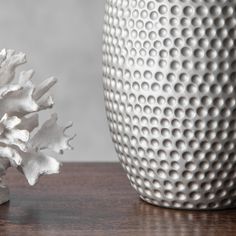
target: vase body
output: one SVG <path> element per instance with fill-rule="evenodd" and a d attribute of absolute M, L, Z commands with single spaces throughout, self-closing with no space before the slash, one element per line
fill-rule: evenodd
<path fill-rule="evenodd" d="M 218 209 L 231 208 L 236 205 L 236 16 L 235 12 L 236 0 L 107 0 L 105 10 L 105 18 L 103 38 L 103 78 L 105 101 L 108 121 L 113 141 L 120 161 L 127 174 L 130 181 L 142 199 L 155 205 L 173 208 L 190 209 Z"/>

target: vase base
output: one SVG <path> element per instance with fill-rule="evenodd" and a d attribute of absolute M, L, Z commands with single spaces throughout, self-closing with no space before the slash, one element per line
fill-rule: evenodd
<path fill-rule="evenodd" d="M 192 205 L 187 206 L 183 206 L 179 205 L 180 206 L 174 205 L 169 205 L 160 203 L 156 201 L 153 201 L 147 198 L 140 195 L 139 194 L 140 199 L 146 203 L 147 203 L 156 207 L 158 207 L 166 209 L 189 211 L 211 211 L 224 210 L 228 210 L 235 209 L 236 207 L 236 205 L 221 206 L 220 207 L 214 206 L 210 207 L 204 206 L 204 204 L 203 203 L 201 207 L 196 207 Z"/>

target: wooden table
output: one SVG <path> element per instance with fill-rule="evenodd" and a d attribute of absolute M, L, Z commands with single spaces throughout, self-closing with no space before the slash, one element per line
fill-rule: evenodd
<path fill-rule="evenodd" d="M 135 192 L 130 186 L 128 181 L 120 165 L 116 163 L 112 164 L 104 163 L 97 164 L 93 163 L 75 164 L 64 164 L 61 175 L 48 176 L 41 178 L 40 182 L 36 187 L 30 188 L 24 178 L 16 170 L 12 170 L 7 173 L 7 180 L 11 189 L 11 202 L 0 207 L 0 236 L 10 235 L 11 236 L 19 235 L 30 236 L 64 235 L 69 236 L 92 236 L 96 235 L 107 236 L 142 236 L 146 235 L 151 236 L 157 235 L 162 236 L 168 235 L 173 236 L 199 236 L 236 235 L 236 210 L 217 211 L 207 212 L 181 211 L 165 209 L 150 205 L 140 200 Z"/>

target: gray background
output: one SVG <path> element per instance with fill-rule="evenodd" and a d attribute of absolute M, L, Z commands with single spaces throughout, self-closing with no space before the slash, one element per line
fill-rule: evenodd
<path fill-rule="evenodd" d="M 113 161 L 117 160 L 111 140 L 105 115 L 102 88 L 101 70 L 101 52 L 102 30 L 104 7 L 104 0 L 95 1 L 90 0 L 8 0 L 6 1 L 0 1 L 0 48 L 10 48 L 25 52 L 28 60 L 26 67 L 36 69 L 35 79 L 37 82 L 52 75 L 56 76 L 60 80 L 53 92 L 56 104 L 54 110 L 58 112 L 61 123 L 71 120 L 74 122 L 74 129 L 78 136 L 73 143 L 75 147 L 74 151 L 67 152 L 64 156 L 58 158 L 64 161 Z"/>

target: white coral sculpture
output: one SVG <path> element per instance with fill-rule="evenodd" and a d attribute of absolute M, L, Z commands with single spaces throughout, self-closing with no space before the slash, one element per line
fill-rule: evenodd
<path fill-rule="evenodd" d="M 39 118 L 38 113 L 43 110 L 52 108 L 53 104 L 53 99 L 48 93 L 52 86 L 58 81 L 52 77 L 47 79 L 37 86 L 33 84 L 32 79 L 34 70 L 22 71 L 17 78 L 15 71 L 18 66 L 26 63 L 26 57 L 24 53 L 18 53 L 13 50 L 4 50 L 0 51 L 0 178 L 4 175 L 7 168 L 11 167 L 15 167 L 24 174 L 30 185 L 36 184 L 40 175 L 57 173 L 59 172 L 60 162 L 42 151 L 49 148 L 57 153 L 63 153 L 64 150 L 71 149 L 70 141 L 74 138 L 64 134 L 66 130 L 71 127 L 71 123 L 65 127 L 62 127 L 57 124 L 57 115 L 53 114 L 50 119 L 45 122 L 38 130 L 34 130 L 39 126 Z M 4 187 L 1 179 L 0 188 Z"/>

